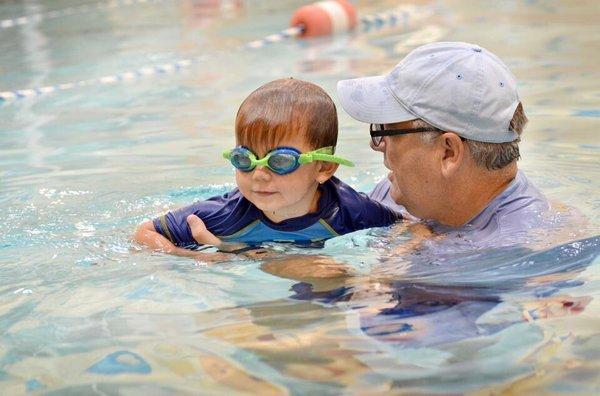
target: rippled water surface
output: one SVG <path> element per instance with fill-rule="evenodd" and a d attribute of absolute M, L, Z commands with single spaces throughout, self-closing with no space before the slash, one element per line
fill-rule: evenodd
<path fill-rule="evenodd" d="M 600 145 L 596 134 L 600 126 L 600 58 L 599 7 L 596 1 L 416 2 L 409 29 L 385 28 L 304 42 L 293 40 L 252 51 L 239 49 L 244 43 L 281 30 L 301 2 L 233 1 L 160 1 L 114 2 L 81 10 L 77 1 L 0 1 L 0 92 L 84 81 L 188 58 L 196 62 L 186 69 L 113 84 L 92 83 L 43 96 L 0 103 L 0 283 L 0 388 L 3 393 L 93 394 L 254 393 L 265 394 L 434 394 L 438 393 L 593 394 L 600 392 L 599 252 L 600 248 Z M 281 258 L 256 260 L 238 258 L 214 265 L 144 251 L 128 240 L 136 224 L 172 208 L 228 191 L 234 183 L 232 168 L 220 158 L 221 151 L 233 145 L 233 121 L 237 107 L 248 93 L 268 80 L 290 75 L 315 82 L 334 95 L 338 79 L 388 72 L 411 48 L 435 40 L 475 41 L 502 57 L 520 80 L 521 94 L 530 122 L 523 139 L 521 169 L 555 203 L 554 229 L 524 241 L 519 247 L 430 254 L 420 250 L 392 255 L 388 234 L 394 234 L 398 245 L 411 242 L 414 226 L 400 226 L 392 230 L 364 231 L 330 240 L 323 249 L 306 250 L 274 245 Z M 380 155 L 369 150 L 366 127 L 340 112 L 340 152 L 357 162 L 357 168 L 340 170 L 339 177 L 366 192 L 385 174 Z M 308 256 L 321 255 L 311 265 L 325 267 L 330 260 L 342 263 L 345 276 L 327 280 L 290 279 L 276 269 L 283 259 L 289 267 L 307 266 Z M 360 15 L 389 10 L 396 1 L 355 2 Z"/>

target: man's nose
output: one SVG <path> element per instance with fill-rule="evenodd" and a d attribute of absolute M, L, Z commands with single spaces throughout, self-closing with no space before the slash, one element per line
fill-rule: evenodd
<path fill-rule="evenodd" d="M 370 146 L 374 151 L 378 151 L 383 152 L 385 149 L 385 138 L 383 138 L 380 142 L 378 146 L 375 145 L 371 139 L 370 142 Z"/>

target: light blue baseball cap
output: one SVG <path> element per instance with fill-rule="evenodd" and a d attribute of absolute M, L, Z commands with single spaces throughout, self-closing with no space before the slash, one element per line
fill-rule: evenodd
<path fill-rule="evenodd" d="M 360 121 L 372 124 L 384 124 L 421 119 L 442 130 L 454 132 L 465 138 L 485 142 L 497 143 L 515 141 L 519 134 L 509 129 L 510 122 L 519 103 L 516 79 L 505 64 L 494 54 L 477 45 L 461 42 L 437 42 L 418 47 L 407 55 L 388 75 L 377 76 L 338 81 L 337 86 L 338 96 L 343 109 L 351 116 Z"/>

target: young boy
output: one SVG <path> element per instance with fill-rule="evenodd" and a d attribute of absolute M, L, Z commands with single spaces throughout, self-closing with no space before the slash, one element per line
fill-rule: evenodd
<path fill-rule="evenodd" d="M 331 98 L 319 86 L 296 79 L 279 79 L 263 85 L 244 100 L 237 113 L 235 128 L 237 147 L 224 153 L 236 169 L 237 188 L 226 194 L 195 203 L 141 224 L 134 237 L 137 242 L 168 253 L 183 255 L 192 255 L 189 249 L 211 241 L 195 239 L 191 227 L 200 224 L 215 236 L 213 245 L 222 242 L 239 242 L 252 246 L 268 241 L 307 244 L 365 228 L 387 226 L 401 218 L 400 214 L 356 191 L 333 176 L 340 164 L 353 166 L 351 162 L 334 155 L 338 131 L 336 108 Z"/>

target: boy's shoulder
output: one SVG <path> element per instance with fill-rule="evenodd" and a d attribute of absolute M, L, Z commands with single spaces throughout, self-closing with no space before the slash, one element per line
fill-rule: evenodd
<path fill-rule="evenodd" d="M 380 203 L 372 199 L 365 194 L 356 190 L 352 187 L 334 176 L 323 186 L 328 187 L 329 191 L 328 191 L 332 201 L 337 201 L 340 205 L 349 210 L 353 210 L 357 208 L 363 208 L 366 204 L 367 206 L 384 207 Z"/>
<path fill-rule="evenodd" d="M 346 232 L 350 232 L 361 229 L 366 228 L 385 226 L 389 225 L 403 217 L 399 213 L 378 202 L 373 200 L 363 193 L 357 191 L 353 188 L 339 179 L 332 177 L 328 182 L 324 184 L 325 193 L 328 197 L 327 208 L 325 219 L 329 224 L 335 228 L 340 228 Z"/>

